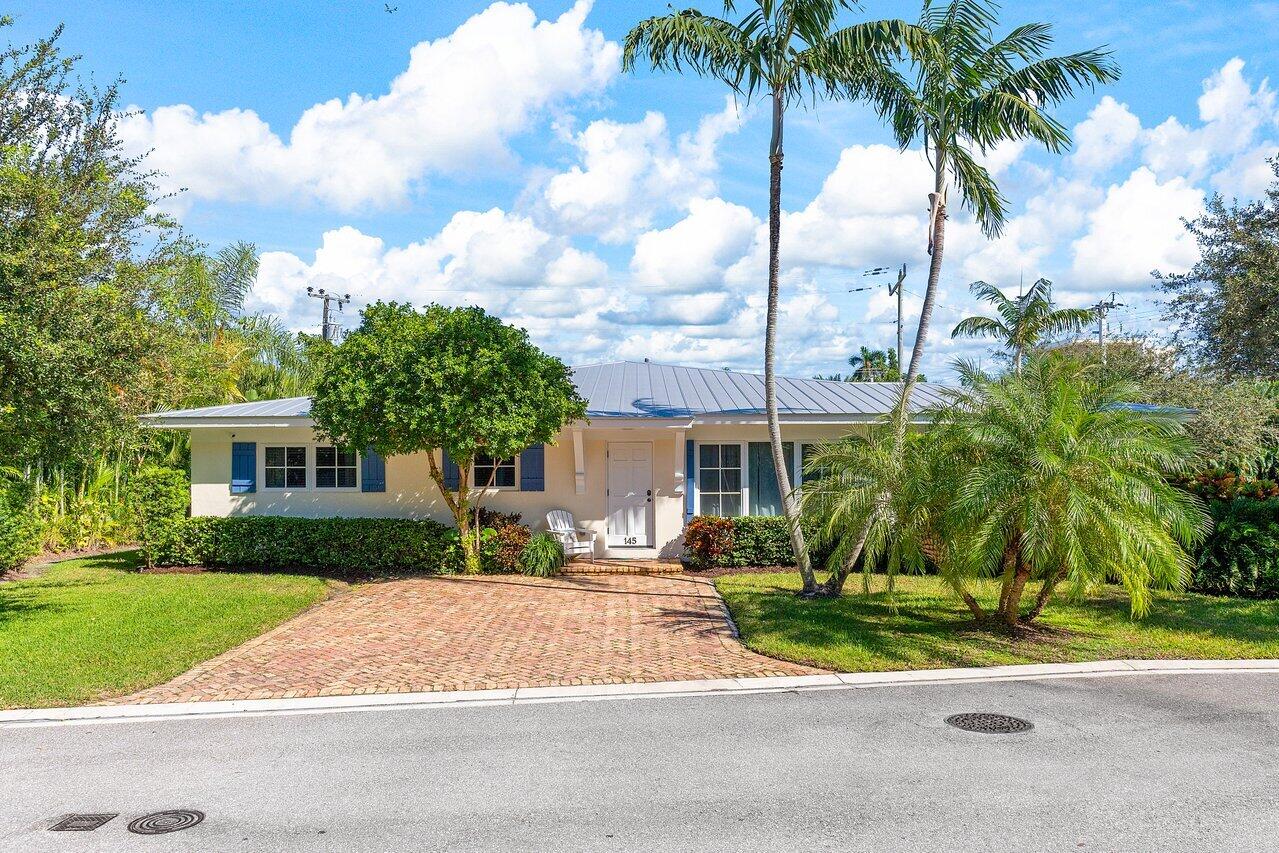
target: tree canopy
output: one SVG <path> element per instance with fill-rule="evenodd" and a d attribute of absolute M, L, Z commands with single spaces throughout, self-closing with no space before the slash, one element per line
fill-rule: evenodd
<path fill-rule="evenodd" d="M 479 570 L 474 541 L 469 535 L 471 500 L 470 472 L 479 454 L 495 459 L 510 458 L 534 444 L 551 442 L 566 424 L 586 417 L 586 407 L 565 364 L 535 347 L 524 330 L 507 325 L 477 307 L 451 308 L 433 304 L 420 311 L 407 304 L 377 302 L 363 311 L 361 324 L 325 357 L 325 370 L 317 385 L 311 410 L 319 431 L 341 447 L 372 448 L 383 457 L 400 454 L 427 453 L 432 476 L 457 522 L 469 568 Z M 460 471 L 456 490 L 449 488 L 434 453 L 442 450 Z"/>
<path fill-rule="evenodd" d="M 1205 214 L 1185 225 L 1198 243 L 1201 259 L 1185 274 L 1155 273 L 1160 289 L 1167 298 L 1167 317 L 1179 324 L 1175 339 L 1183 355 L 1197 367 L 1227 378 L 1239 377 L 1279 379 L 1279 352 L 1274 344 L 1279 338 L 1279 158 L 1270 161 L 1277 177 L 1263 198 L 1247 204 L 1228 203 L 1218 194 L 1209 201 Z"/>
<path fill-rule="evenodd" d="M 970 291 L 979 299 L 991 303 L 999 317 L 974 316 L 962 319 L 952 332 L 952 337 L 993 337 L 1007 349 L 1015 370 L 1019 369 L 1026 353 L 1051 336 L 1079 331 L 1096 316 L 1088 309 L 1054 308 L 1052 298 L 1052 282 L 1041 278 L 1034 283 L 1028 291 L 1018 297 L 1010 297 L 993 285 L 979 280 L 970 284 Z"/>

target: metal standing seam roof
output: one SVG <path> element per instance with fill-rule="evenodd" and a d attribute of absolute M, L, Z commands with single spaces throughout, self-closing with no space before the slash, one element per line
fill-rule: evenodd
<path fill-rule="evenodd" d="M 764 376 L 733 371 L 644 362 L 625 361 L 573 367 L 574 382 L 588 403 L 588 418 L 669 419 L 703 416 L 764 415 Z M 875 417 L 887 413 L 895 403 L 902 384 L 881 382 L 861 383 L 780 377 L 776 380 L 780 415 Z M 173 420 L 217 418 L 308 418 L 311 399 L 301 397 L 155 413 L 146 417 Z M 947 402 L 951 388 L 930 383 L 919 384 L 911 401 L 913 413 Z"/>

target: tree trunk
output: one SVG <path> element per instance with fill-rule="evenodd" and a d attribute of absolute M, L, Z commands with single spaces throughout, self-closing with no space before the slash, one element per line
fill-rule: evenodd
<path fill-rule="evenodd" d="M 894 439 L 897 452 L 901 452 L 909 420 L 909 404 L 922 363 L 928 330 L 934 305 L 943 262 L 946 207 L 944 196 L 945 186 L 945 153 L 939 149 L 936 161 L 934 192 L 931 197 L 929 246 L 931 255 L 928 281 L 910 362 L 903 384 L 900 400 L 894 412 Z M 869 520 L 859 536 L 859 542 L 847 561 L 850 566 L 858 559 L 869 533 L 870 525 Z M 842 589 L 843 579 L 836 581 L 833 573 L 824 584 L 824 588 Z"/>
<path fill-rule="evenodd" d="M 769 228 L 769 253 L 765 359 L 765 402 L 770 443 L 783 510 L 787 522 L 796 563 L 802 579 L 802 595 L 813 595 L 816 591 L 816 582 L 800 523 L 798 503 L 791 487 L 790 476 L 786 468 L 779 419 L 775 380 L 777 321 L 779 297 L 779 258 L 781 203 L 781 176 L 783 165 L 783 95 L 774 91 L 772 137 L 770 147 Z"/>
<path fill-rule="evenodd" d="M 870 531 L 870 523 L 863 527 L 859 539 L 849 557 L 843 561 L 830 575 L 820 588 L 820 594 L 825 597 L 838 597 L 842 592 L 845 582 L 855 565 L 863 550 Z"/>
<path fill-rule="evenodd" d="M 436 484 L 447 506 L 453 515 L 459 534 L 459 543 L 462 549 L 464 562 L 463 571 L 467 574 L 479 574 L 482 569 L 476 540 L 471 534 L 469 515 L 468 489 L 470 467 L 459 465 L 459 482 L 456 497 L 445 485 L 442 472 L 434 457 L 434 452 L 427 452 L 427 456 L 430 475 Z"/>
<path fill-rule="evenodd" d="M 1024 623 L 1030 623 L 1039 616 L 1050 598 L 1056 587 L 1068 574 L 1064 567 L 1052 577 L 1044 580 L 1031 610 L 1019 619 Z"/>
<path fill-rule="evenodd" d="M 942 573 L 946 581 L 952 588 L 965 604 L 978 622 L 986 621 L 987 613 L 963 585 L 961 581 L 956 577 L 948 573 Z"/>
<path fill-rule="evenodd" d="M 1001 616 L 1006 625 L 1010 628 L 1017 628 L 1020 604 L 1025 587 L 1030 575 L 1030 568 L 1025 563 L 1019 551 L 1016 561 L 1016 567 Z"/>

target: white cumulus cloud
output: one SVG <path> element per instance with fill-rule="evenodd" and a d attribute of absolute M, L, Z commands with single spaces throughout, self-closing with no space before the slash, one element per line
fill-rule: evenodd
<path fill-rule="evenodd" d="M 497 2 L 464 22 L 450 35 L 414 46 L 406 70 L 394 79 L 386 93 L 371 97 L 353 94 L 307 108 L 284 139 L 249 108 L 202 114 L 190 105 L 166 106 L 125 117 L 119 130 L 131 151 L 152 151 L 146 164 L 164 173 L 162 189 L 187 188 L 185 204 L 197 199 L 270 203 L 308 199 L 345 210 L 393 205 L 402 202 L 415 184 L 432 173 L 456 172 L 510 156 L 506 141 L 530 128 L 542 113 L 563 100 L 601 91 L 618 72 L 619 47 L 585 24 L 592 0 L 579 0 L 556 20 L 539 20 L 528 5 Z"/>

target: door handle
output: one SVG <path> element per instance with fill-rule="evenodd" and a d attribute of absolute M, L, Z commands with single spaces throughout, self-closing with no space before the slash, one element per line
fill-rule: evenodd
<path fill-rule="evenodd" d="M 650 497 L 652 496 L 652 490 L 650 489 L 646 491 L 646 495 Z"/>

